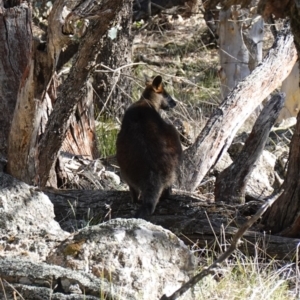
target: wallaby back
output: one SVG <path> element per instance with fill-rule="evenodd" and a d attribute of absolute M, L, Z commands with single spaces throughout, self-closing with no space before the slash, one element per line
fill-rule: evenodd
<path fill-rule="evenodd" d="M 177 104 L 164 89 L 161 76 L 156 76 L 152 82 L 147 84 L 139 101 L 131 105 L 126 111 L 122 123 L 121 129 L 117 138 L 117 158 L 120 168 L 122 177 L 129 186 L 134 201 L 142 200 L 142 207 L 137 211 L 136 216 L 144 218 L 153 213 L 160 197 L 168 195 L 176 178 L 179 167 L 181 161 L 182 151 L 178 133 L 173 125 L 166 123 L 158 113 L 159 109 L 168 109 L 173 107 Z"/>

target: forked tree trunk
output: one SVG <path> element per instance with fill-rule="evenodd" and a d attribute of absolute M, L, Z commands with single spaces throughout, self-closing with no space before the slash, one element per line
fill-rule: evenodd
<path fill-rule="evenodd" d="M 250 13 L 250 9 L 241 9 L 240 7 L 233 5 L 229 10 L 221 10 L 219 14 L 220 21 L 219 30 L 219 52 L 221 69 L 219 73 L 221 82 L 221 87 L 222 97 L 225 98 L 234 87 L 243 79 L 250 74 L 262 59 L 263 20 L 261 17 L 258 17 Z"/>
<path fill-rule="evenodd" d="M 81 40 L 78 54 L 71 69 L 68 77 L 62 86 L 61 91 L 57 99 L 46 128 L 39 145 L 39 151 L 38 162 L 39 160 L 38 172 L 41 186 L 45 186 L 49 178 L 51 169 L 54 167 L 58 154 L 66 135 L 69 125 L 70 117 L 74 112 L 78 102 L 85 94 L 84 84 L 88 79 L 95 66 L 99 48 L 101 45 L 101 39 L 110 27 L 111 22 L 116 16 L 120 10 L 123 4 L 122 0 L 116 1 L 102 1 L 101 6 L 96 5 L 93 13 L 94 19 L 89 26 L 85 35 Z"/>
<path fill-rule="evenodd" d="M 244 15 L 241 10 L 234 6 L 225 11 L 221 10 L 219 14 L 220 19 L 219 32 L 219 51 L 221 70 L 220 68 L 219 74 L 221 85 L 221 94 L 223 99 L 226 98 L 229 93 L 238 83 L 240 81 L 250 74 L 250 71 L 248 67 L 249 54 L 243 40 L 242 28 L 243 24 L 242 19 Z"/>
<path fill-rule="evenodd" d="M 85 35 L 80 38 L 81 46 L 74 66 L 71 70 L 67 80 L 61 85 L 59 94 L 57 90 L 56 75 L 58 59 L 63 48 L 69 45 L 71 39 L 69 33 L 65 34 L 65 25 L 70 23 L 62 15 L 65 1 L 59 0 L 54 4 L 48 20 L 47 47 L 42 49 L 41 44 L 32 37 L 30 9 L 23 5 L 9 10 L 2 8 L 0 0 L 1 13 L 5 17 L 6 26 L 0 26 L 0 37 L 2 34 L 4 47 L 0 49 L 3 65 L 0 69 L 6 82 L 0 92 L 0 104 L 4 106 L 3 113 L 0 117 L 0 122 L 4 123 L 3 149 L 6 156 L 6 140 L 10 128 L 10 134 L 7 171 L 15 177 L 30 184 L 45 185 L 49 179 L 51 185 L 56 186 L 55 163 L 60 149 L 79 155 L 89 158 L 94 158 L 98 157 L 95 134 L 93 104 L 91 94 L 86 86 L 89 75 L 94 69 L 101 42 L 99 37 L 103 36 L 111 26 L 111 22 L 118 14 L 124 2 L 122 0 L 113 2 L 103 1 L 100 6 L 95 5 L 93 11 L 85 11 L 86 7 L 81 3 L 66 17 L 70 18 L 74 17 L 76 22 L 85 16 L 92 19 Z M 130 21 L 130 9 L 131 1 L 126 4 L 127 10 L 123 15 L 123 22 L 126 18 Z M 24 6 L 27 10 L 28 17 L 23 15 Z"/>
<path fill-rule="evenodd" d="M 193 145 L 185 151 L 182 169 L 183 177 L 181 185 L 187 190 L 191 191 L 195 190 L 205 175 L 229 147 L 237 131 L 251 113 L 275 88 L 277 88 L 290 72 L 297 58 L 296 50 L 293 44 L 293 37 L 289 29 L 284 28 L 279 35 L 270 51 L 263 61 L 251 74 L 238 84 L 235 88 L 215 111 L 198 137 Z"/>
<path fill-rule="evenodd" d="M 11 66 L 19 66 L 19 70 L 14 73 L 22 72 L 22 81 L 18 88 L 9 88 L 17 92 L 16 99 L 17 103 L 13 114 L 10 118 L 11 122 L 11 127 L 5 128 L 9 134 L 7 172 L 17 178 L 29 184 L 35 184 L 39 185 L 40 181 L 37 172 L 38 163 L 37 158 L 37 148 L 40 137 L 43 133 L 57 96 L 57 83 L 55 71 L 56 66 L 56 62 L 52 60 L 54 55 L 50 53 L 52 51 L 41 51 L 39 42 L 33 38 L 31 30 L 31 12 L 29 8 L 30 13 L 28 18 L 21 18 L 27 23 L 23 26 L 23 30 L 27 27 L 31 33 L 27 35 L 19 33 L 20 39 L 13 39 L 14 35 L 12 31 L 7 33 L 15 44 L 10 45 L 11 49 L 17 53 L 18 44 L 26 42 L 30 46 L 27 50 L 19 47 L 23 51 L 21 63 L 15 59 L 17 56 L 10 58 L 13 63 L 4 67 L 5 74 L 10 74 Z M 67 137 L 64 142 L 64 150 L 68 151 L 73 154 L 82 155 L 92 159 L 97 157 L 96 142 L 94 124 L 94 115 L 92 97 L 89 100 L 84 94 L 80 100 L 79 106 L 76 110 L 77 116 L 71 119 Z M 50 184 L 56 186 L 57 179 L 53 168 L 51 172 L 51 179 Z M 28 67 L 23 71 L 22 65 L 27 61 Z M 17 23 L 20 16 L 16 14 L 15 19 Z M 55 51 L 59 53 L 59 45 Z M 10 115 L 11 114 L 4 114 L 3 118 Z M 19 29 L 17 25 L 13 30 Z M 4 92 L 9 87 L 4 87 Z M 53 23 L 49 21 L 49 26 Z"/>

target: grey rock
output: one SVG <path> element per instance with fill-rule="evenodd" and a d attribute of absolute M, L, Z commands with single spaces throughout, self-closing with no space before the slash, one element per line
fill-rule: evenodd
<path fill-rule="evenodd" d="M 116 289 L 112 288 L 111 284 L 102 278 L 100 279 L 90 274 L 78 271 L 70 270 L 57 266 L 52 266 L 45 263 L 38 263 L 22 259 L 4 259 L 0 261 L 0 275 L 2 279 L 3 288 L 0 291 L 0 299 L 16 299 L 13 295 L 15 292 L 23 297 L 20 299 L 30 300 L 37 299 L 46 300 L 50 299 L 69 300 L 82 300 L 86 299 L 93 300 L 99 300 L 99 294 L 106 295 L 106 299 L 126 299 L 124 298 L 117 298 L 118 294 Z M 71 289 L 75 286 L 77 287 L 76 293 Z"/>
<path fill-rule="evenodd" d="M 136 299 L 150 300 L 158 299 L 164 294 L 168 295 L 174 292 L 184 282 L 188 280 L 195 270 L 196 264 L 195 258 L 193 254 L 181 240 L 171 232 L 159 226 L 154 225 L 141 219 L 115 219 L 106 223 L 88 228 L 83 229 L 62 243 L 48 257 L 47 262 L 76 270 L 80 270 L 94 275 L 100 278 L 105 278 L 120 290 L 122 295 Z M 188 292 L 183 299 L 193 299 L 191 292 Z"/>
<path fill-rule="evenodd" d="M 54 244 L 66 238 L 69 234 L 61 229 L 59 225 L 54 219 L 54 214 L 53 205 L 49 199 L 45 194 L 26 184 L 15 179 L 7 174 L 0 172 L 0 257 L 17 257 L 21 256 L 30 258 L 36 261 L 43 261 Z"/>

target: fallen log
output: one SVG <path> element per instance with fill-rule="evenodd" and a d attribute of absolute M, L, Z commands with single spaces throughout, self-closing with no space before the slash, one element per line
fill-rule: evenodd
<path fill-rule="evenodd" d="M 216 249 L 223 248 L 225 243 L 224 236 L 228 240 L 233 236 L 241 225 L 245 222 L 249 215 L 254 214 L 261 204 L 261 202 L 249 202 L 244 205 L 234 206 L 228 205 L 221 202 L 217 203 L 207 203 L 205 200 L 192 195 L 186 195 L 174 194 L 170 198 L 159 202 L 154 215 L 151 216 L 150 221 L 155 224 L 160 225 L 172 231 L 183 240 L 190 244 L 195 244 L 200 248 L 210 247 Z M 138 206 L 132 202 L 130 197 L 129 192 L 119 191 L 77 190 L 58 190 L 46 188 L 42 190 L 50 199 L 54 205 L 54 209 L 57 221 L 59 222 L 64 230 L 73 231 L 85 226 L 95 224 L 109 220 L 111 218 L 131 218 Z M 240 248 L 244 252 L 250 255 L 254 255 L 258 248 L 271 258 L 294 260 L 296 251 L 300 239 L 294 239 L 281 237 L 255 231 L 254 229 L 246 232 L 243 238 L 243 243 Z"/>

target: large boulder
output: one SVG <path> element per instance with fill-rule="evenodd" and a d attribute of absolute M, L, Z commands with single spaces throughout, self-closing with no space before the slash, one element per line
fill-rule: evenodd
<path fill-rule="evenodd" d="M 182 283 L 188 280 L 195 270 L 195 260 L 194 256 L 181 240 L 171 232 L 159 226 L 154 225 L 141 219 L 114 219 L 109 222 L 83 229 L 71 236 L 54 249 L 47 259 L 47 263 L 58 265 L 63 267 L 90 273 L 100 278 L 104 278 L 111 282 L 121 290 L 121 294 L 126 298 L 130 298 L 148 300 L 158 299 L 164 294 L 169 295 L 182 285 Z M 193 299 L 191 292 L 187 292 L 184 296 L 184 299 Z"/>
<path fill-rule="evenodd" d="M 41 261 L 45 260 L 50 250 L 56 242 L 63 241 L 69 234 L 61 229 L 59 225 L 54 219 L 54 212 L 53 205 L 49 199 L 45 194 L 26 184 L 15 179 L 7 174 L 0 172 L 0 257 L 15 257 L 24 256 L 35 261 Z"/>

